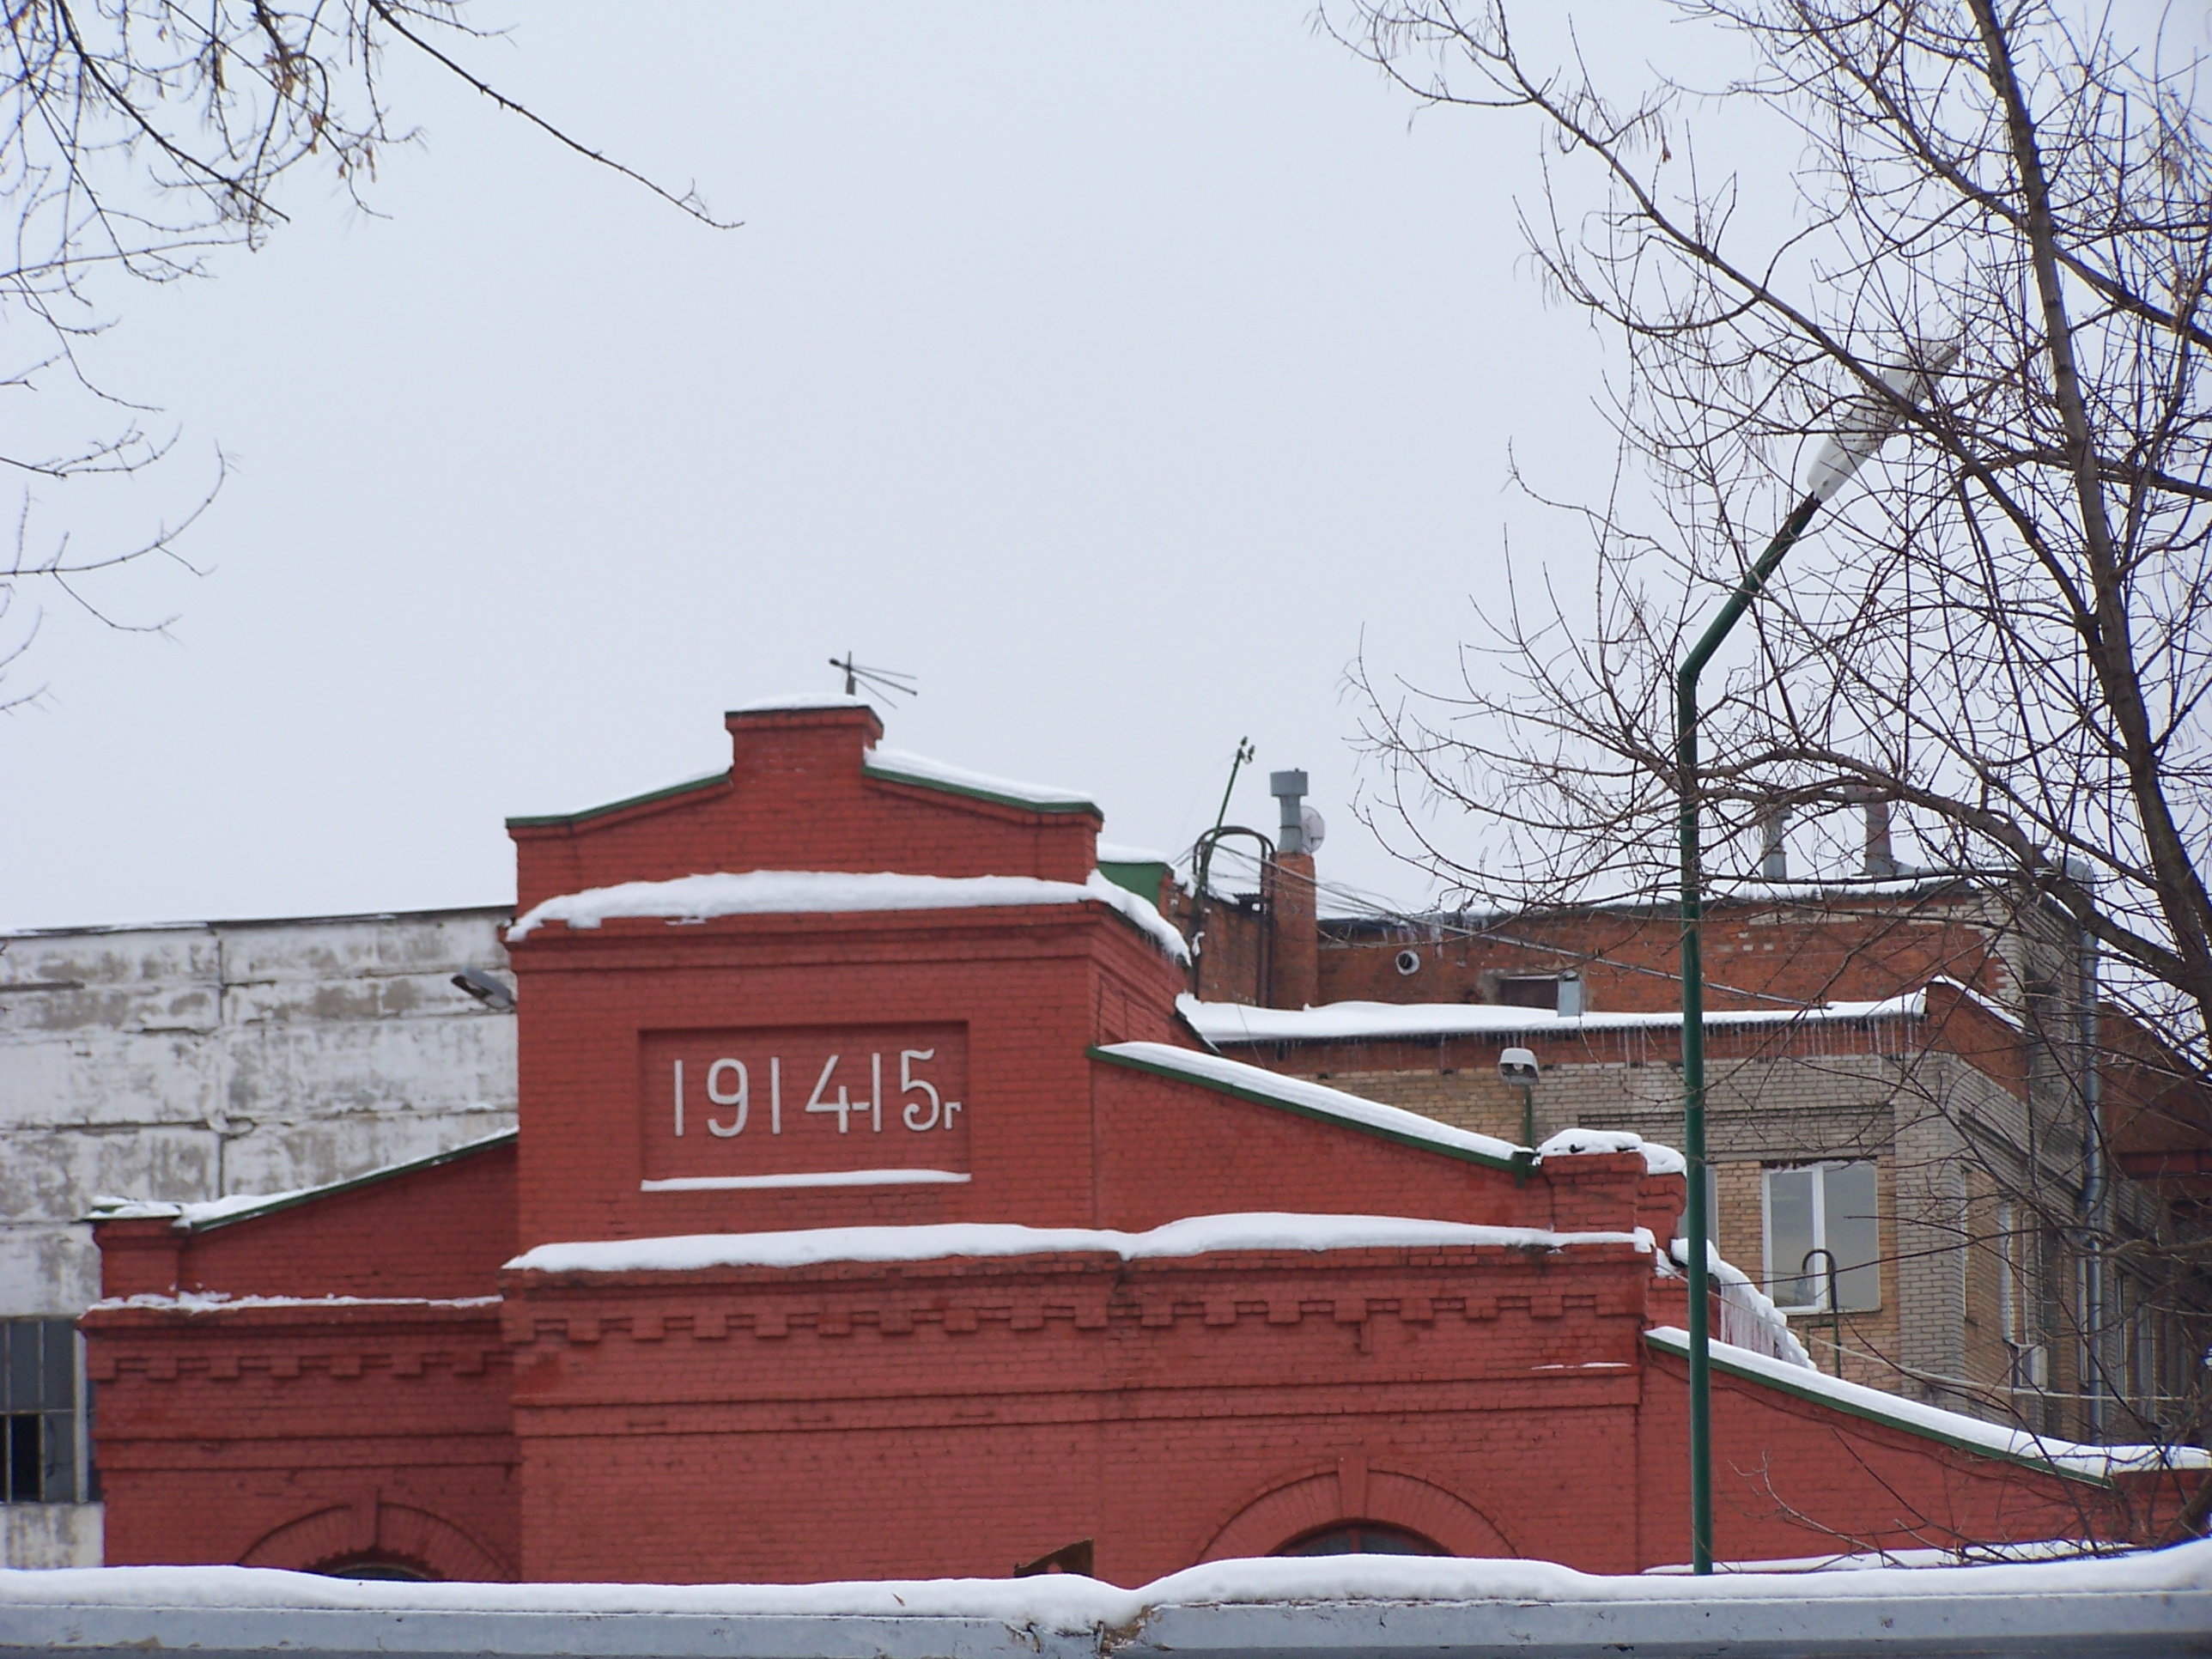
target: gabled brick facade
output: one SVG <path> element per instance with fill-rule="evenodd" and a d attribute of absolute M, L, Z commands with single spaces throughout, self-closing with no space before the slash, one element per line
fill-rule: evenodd
<path fill-rule="evenodd" d="M 1085 1540 L 1101 1576 L 1125 1583 L 1358 1522 L 1458 1553 L 1522 1553 L 1611 1571 L 1682 1559 L 1687 1553 L 1680 1370 L 1653 1330 L 1682 1319 L 1680 1283 L 1659 1265 L 1683 1202 L 1683 1181 L 1632 1150 L 1552 1158 L 1208 1056 L 1178 1016 L 1175 942 L 1094 885 L 1096 809 L 881 763 L 867 711 L 840 707 L 733 714 L 730 775 L 603 811 L 514 825 L 525 915 L 509 939 L 520 1006 L 520 1140 L 254 1212 L 118 1212 L 100 1225 L 110 1297 L 87 1317 L 114 1562 L 213 1560 L 542 1579 L 795 1579 L 1005 1572 Z M 2174 1495 L 1977 1451 L 1744 1375 L 1721 1381 L 1723 1556 L 1811 1554 L 1846 1536 L 1874 1544 L 2143 1531 Z M 762 871 L 807 872 L 808 904 L 751 902 L 745 884 L 628 886 Z M 1179 1246 L 1155 1230 L 1195 1217 L 1244 1225 Z M 1346 1217 L 1399 1218 L 1395 1243 L 1344 1233 Z"/>

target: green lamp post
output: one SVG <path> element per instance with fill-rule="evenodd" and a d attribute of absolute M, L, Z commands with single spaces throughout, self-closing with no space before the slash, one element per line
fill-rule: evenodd
<path fill-rule="evenodd" d="M 1813 463 L 1803 498 L 1681 663 L 1676 675 L 1676 752 L 1679 783 L 1685 1158 L 1687 1166 L 1686 1206 L 1692 1571 L 1703 1575 L 1711 1571 L 1712 1523 L 1709 1289 L 1710 1229 L 1706 1178 L 1697 693 L 1700 673 L 1818 513 L 1894 430 L 1905 405 L 1917 404 L 1957 357 L 1958 347 L 1946 343 L 1920 351 L 1921 362 L 1889 370 L 1881 377 L 1892 397 L 1859 403 L 1853 419 L 1826 441 Z"/>

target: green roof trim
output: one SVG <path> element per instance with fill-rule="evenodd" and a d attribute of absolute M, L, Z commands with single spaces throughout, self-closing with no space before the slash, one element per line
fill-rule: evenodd
<path fill-rule="evenodd" d="M 1085 1049 L 1088 1058 L 1181 1082 L 1421 1151 L 1514 1174 L 1535 1167 L 1533 1157 L 1498 1158 L 1333 1113 L 1261 1090 L 1241 1087 L 1217 1079 L 1127 1055 L 1117 1054 L 1095 1045 Z"/>
<path fill-rule="evenodd" d="M 992 789 L 983 786 L 904 771 L 869 758 L 863 758 L 863 775 L 868 778 L 982 801 L 1036 813 L 1085 813 L 1103 818 L 1102 810 L 1094 803 L 1080 798 L 1025 797 Z"/>
<path fill-rule="evenodd" d="M 511 817 L 503 821 L 508 829 L 562 826 L 573 824 L 643 805 L 703 790 L 728 781 L 729 772 L 726 769 L 617 800 L 568 813 Z"/>
<path fill-rule="evenodd" d="M 216 1231 L 238 1223 L 258 1218 L 408 1175 L 454 1163 L 518 1141 L 519 1129 L 509 1129 L 446 1151 L 369 1171 L 361 1176 L 322 1186 L 272 1197 L 264 1203 L 246 1207 L 199 1223 L 185 1223 L 185 1230 L 196 1234 Z"/>
<path fill-rule="evenodd" d="M 1918 1423 L 1902 1413 L 1892 1413 L 1810 1386 L 1801 1385 L 1735 1361 L 1718 1351 L 1717 1343 L 1710 1358 L 1713 1368 L 1740 1378 L 1767 1386 L 1795 1397 L 1982 1457 L 2000 1461 L 2063 1479 L 2107 1489 L 2114 1485 L 2110 1479 L 2027 1454 L 1999 1449 Z M 1647 1344 L 1671 1354 L 1686 1358 L 1689 1345 L 1648 1328 L 1644 1334 Z"/>
<path fill-rule="evenodd" d="M 1157 908 L 1161 885 L 1174 866 L 1164 860 L 1121 860 L 1100 858 L 1096 864 L 1099 874 Z"/>

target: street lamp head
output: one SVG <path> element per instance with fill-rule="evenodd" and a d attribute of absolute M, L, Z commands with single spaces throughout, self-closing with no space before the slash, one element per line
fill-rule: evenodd
<path fill-rule="evenodd" d="M 1948 341 L 1919 345 L 1911 355 L 1917 361 L 1883 370 L 1879 378 L 1893 396 L 1890 399 L 1863 397 L 1851 401 L 1838 427 L 1817 453 L 1807 477 L 1807 494 L 1826 504 L 1893 433 L 1899 421 L 1899 400 L 1917 408 L 1932 395 L 1933 385 L 1959 358 L 1960 346 Z"/>

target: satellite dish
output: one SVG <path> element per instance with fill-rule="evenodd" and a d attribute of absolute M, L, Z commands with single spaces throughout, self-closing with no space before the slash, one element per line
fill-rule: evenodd
<path fill-rule="evenodd" d="M 1310 854 L 1316 850 L 1323 844 L 1326 836 L 1326 825 L 1322 816 L 1310 805 L 1304 805 L 1301 811 L 1301 829 L 1306 851 Z"/>

